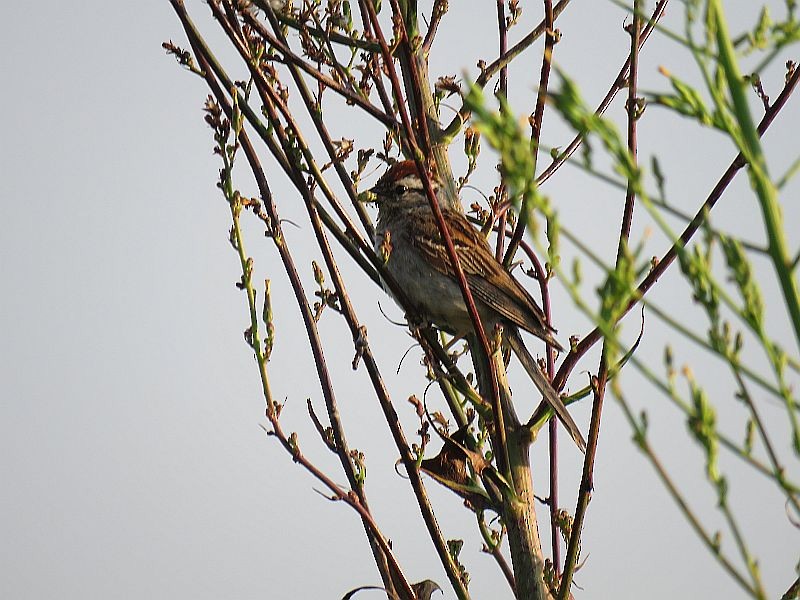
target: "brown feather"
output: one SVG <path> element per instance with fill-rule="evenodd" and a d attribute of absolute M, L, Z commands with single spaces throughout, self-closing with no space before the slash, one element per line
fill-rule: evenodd
<path fill-rule="evenodd" d="M 561 349 L 552 334 L 554 330 L 546 326 L 543 312 L 528 292 L 494 257 L 486 239 L 459 213 L 445 208 L 442 212 L 451 235 L 459 261 L 475 298 L 479 300 L 511 322 Z M 420 226 L 410 234 L 410 242 L 437 271 L 449 277 L 455 277 L 437 226 L 432 219 L 420 220 Z"/>

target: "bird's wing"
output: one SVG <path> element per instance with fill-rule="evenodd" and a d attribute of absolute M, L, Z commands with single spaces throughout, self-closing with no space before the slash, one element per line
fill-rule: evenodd
<path fill-rule="evenodd" d="M 554 331 L 546 325 L 545 315 L 528 292 L 495 258 L 487 241 L 461 214 L 454 211 L 443 211 L 459 261 L 474 297 L 512 323 L 559 347 L 552 335 Z M 423 226 L 425 230 L 413 232 L 412 243 L 428 262 L 438 271 L 445 275 L 455 278 L 455 273 L 451 265 L 435 221 L 426 219 Z"/>

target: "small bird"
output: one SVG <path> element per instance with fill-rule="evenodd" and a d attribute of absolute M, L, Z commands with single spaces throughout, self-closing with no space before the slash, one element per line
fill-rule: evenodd
<path fill-rule="evenodd" d="M 433 324 L 454 335 L 463 336 L 473 332 L 473 326 L 457 280 L 414 161 L 402 161 L 391 166 L 371 190 L 378 208 L 378 217 L 374 243 L 376 253 L 386 259 L 386 267 L 413 305 Z M 460 212 L 441 206 L 443 215 L 485 331 L 492 331 L 497 324 L 503 324 L 506 340 L 535 384 L 581 450 L 585 452 L 586 444 L 584 438 L 560 397 L 527 350 L 517 329 L 522 328 L 561 350 L 553 335 L 556 331 L 546 323 L 545 315 L 528 292 L 495 258 L 487 241 Z M 441 183 L 431 175 L 434 192 L 438 193 Z"/>

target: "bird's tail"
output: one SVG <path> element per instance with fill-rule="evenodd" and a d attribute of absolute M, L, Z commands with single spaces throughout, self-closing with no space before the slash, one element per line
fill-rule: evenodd
<path fill-rule="evenodd" d="M 572 418 L 556 390 L 542 372 L 535 360 L 528 351 L 516 327 L 506 327 L 505 331 L 507 340 L 511 348 L 519 359 L 527 373 L 553 410 L 558 418 L 568 431 L 580 450 L 585 453 L 586 447 L 586 442 L 579 428 Z"/>

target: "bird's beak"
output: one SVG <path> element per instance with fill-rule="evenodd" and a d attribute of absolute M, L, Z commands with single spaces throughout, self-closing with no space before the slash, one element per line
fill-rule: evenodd
<path fill-rule="evenodd" d="M 370 189 L 365 191 L 358 194 L 357 198 L 359 202 L 366 203 L 376 203 L 378 200 L 378 196 L 373 187 Z"/>

